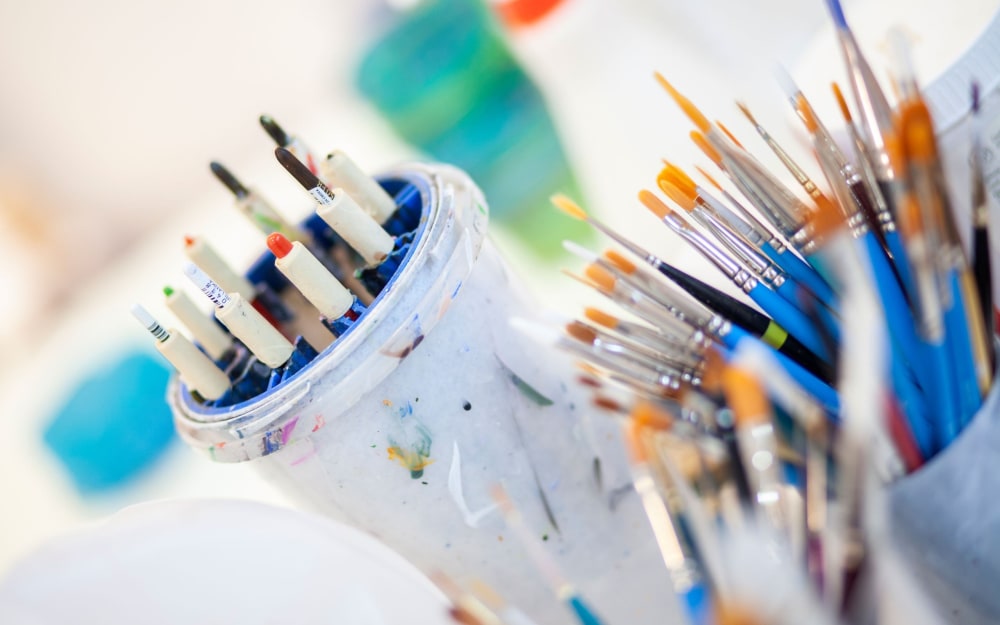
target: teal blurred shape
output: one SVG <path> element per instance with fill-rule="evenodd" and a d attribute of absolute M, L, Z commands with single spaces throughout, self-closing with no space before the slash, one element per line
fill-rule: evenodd
<path fill-rule="evenodd" d="M 43 441 L 64 467 L 78 491 L 85 495 L 108 491 L 125 483 L 151 465 L 166 449 L 174 437 L 171 412 L 164 398 L 170 372 L 160 358 L 144 352 L 128 352 L 111 364 L 94 371 L 76 386 L 65 403 L 59 408 L 43 431 Z"/>
<path fill-rule="evenodd" d="M 357 72 L 358 88 L 383 114 L 395 131 L 405 140 L 440 161 L 454 164 L 466 170 L 484 191 L 493 216 L 543 257 L 562 255 L 561 239 L 586 239 L 593 235 L 587 226 L 553 210 L 547 198 L 559 191 L 579 200 L 581 195 L 543 97 L 508 49 L 491 12 L 477 0 L 431 0 L 400 16 L 399 21 L 364 55 Z"/>

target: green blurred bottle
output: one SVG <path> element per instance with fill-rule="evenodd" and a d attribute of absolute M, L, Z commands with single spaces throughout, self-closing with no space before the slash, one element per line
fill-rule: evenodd
<path fill-rule="evenodd" d="M 364 55 L 356 76 L 361 93 L 375 104 L 400 136 L 435 159 L 463 167 L 482 188 L 490 205 L 492 217 L 543 258 L 551 259 L 563 254 L 562 239 L 589 240 L 594 236 L 587 225 L 563 215 L 550 206 L 548 198 L 558 191 L 580 200 L 581 194 L 542 96 L 510 52 L 491 12 L 477 0 L 429 0 L 406 14 Z"/>

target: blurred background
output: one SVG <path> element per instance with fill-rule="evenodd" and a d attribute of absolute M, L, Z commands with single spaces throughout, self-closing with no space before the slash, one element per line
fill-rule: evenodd
<path fill-rule="evenodd" d="M 273 144 L 256 122 L 265 112 L 322 154 L 342 148 L 370 173 L 408 159 L 441 160 L 466 168 L 486 191 L 500 247 L 546 305 L 571 314 L 588 297 L 557 270 L 579 265 L 559 252 L 563 237 L 597 245 L 596 237 L 546 206 L 551 192 L 567 192 L 600 217 L 694 274 L 719 284 L 711 269 L 685 253 L 635 202 L 636 190 L 652 185 L 662 159 L 704 164 L 687 137 L 689 126 L 651 78 L 659 70 L 712 116 L 721 118 L 749 145 L 756 141 L 732 104 L 744 100 L 774 136 L 804 159 L 807 154 L 772 74 L 781 62 L 828 119 L 837 119 L 828 81 L 843 79 L 824 2 L 709 0 L 691 4 L 672 0 L 326 0 L 175 2 L 38 0 L 30 3 L 0 2 L 0 237 L 6 261 L 0 269 L 0 398 L 4 443 L 0 458 L 0 572 L 47 539 L 137 501 L 176 496 L 238 496 L 283 504 L 283 496 L 245 466 L 212 464 L 176 441 L 163 397 L 168 370 L 127 311 L 136 300 L 164 317 L 160 288 L 180 282 L 183 235 L 205 235 L 232 265 L 244 268 L 263 248 L 262 236 L 232 208 L 232 197 L 209 173 L 208 162 L 216 158 L 269 198 L 288 218 L 301 219 L 311 210 L 310 200 L 273 160 Z M 884 33 L 899 24 L 910 34 L 921 78 L 931 82 L 975 39 L 997 10 L 994 2 L 970 0 L 946 20 L 929 0 L 845 0 L 853 27 L 874 59 L 885 59 Z"/>

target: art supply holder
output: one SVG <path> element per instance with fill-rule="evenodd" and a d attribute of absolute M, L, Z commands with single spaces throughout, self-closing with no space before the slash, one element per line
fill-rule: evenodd
<path fill-rule="evenodd" d="M 206 409 L 176 377 L 168 392 L 178 432 L 188 444 L 220 462 L 250 462 L 303 504 L 372 533 L 424 571 L 442 571 L 460 581 L 482 580 L 544 623 L 561 623 L 567 617 L 513 535 L 508 531 L 489 491 L 502 483 L 533 533 L 599 611 L 613 622 L 654 623 L 677 610 L 648 523 L 629 480 L 616 424 L 600 415 L 590 424 L 581 416 L 591 411 L 575 390 L 568 362 L 509 328 L 509 317 L 534 317 L 536 309 L 486 237 L 489 210 L 481 192 L 464 172 L 449 166 L 405 165 L 378 178 L 400 206 L 400 187 L 416 187 L 422 216 L 412 247 L 396 273 L 355 325 L 295 376 L 249 402 L 221 409 Z"/>
<path fill-rule="evenodd" d="M 1000 577 L 1000 508 L 996 497 L 1000 477 L 1000 386 L 995 378 L 991 390 L 973 420 L 951 444 L 917 472 L 900 480 L 889 491 L 895 543 L 911 565 L 912 569 L 945 620 L 951 623 L 969 625 L 1000 622 L 1000 595 L 995 584 Z"/>

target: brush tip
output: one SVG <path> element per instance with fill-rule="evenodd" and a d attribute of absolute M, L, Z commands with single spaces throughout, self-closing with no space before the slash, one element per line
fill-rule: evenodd
<path fill-rule="evenodd" d="M 752 372 L 735 366 L 728 366 L 723 369 L 722 376 L 722 384 L 726 399 L 733 412 L 734 418 L 738 424 L 750 424 L 768 420 L 771 411 L 770 404 L 758 379 Z"/>
<path fill-rule="evenodd" d="M 606 269 L 596 264 L 590 264 L 585 268 L 584 273 L 585 277 L 593 282 L 596 286 L 605 291 L 613 291 L 615 286 L 616 280 L 613 274 Z"/>
<path fill-rule="evenodd" d="M 278 161 L 292 177 L 296 179 L 305 189 L 310 190 L 320 186 L 321 182 L 309 169 L 307 165 L 301 162 L 292 152 L 285 148 L 280 146 L 275 148 L 275 156 Z"/>
<path fill-rule="evenodd" d="M 162 290 L 163 293 L 165 297 L 170 297 L 175 293 L 175 289 L 171 286 L 169 285 L 165 285 Z"/>
<path fill-rule="evenodd" d="M 692 104 L 690 100 L 674 88 L 672 84 L 659 72 L 654 72 L 654 76 L 657 81 L 667 92 L 675 102 L 695 125 L 703 132 L 708 132 L 712 126 L 706 116 Z"/>
<path fill-rule="evenodd" d="M 688 135 L 691 139 L 702 152 L 719 167 L 722 167 L 722 161 L 720 153 L 710 144 L 704 134 L 697 131 L 693 131 Z"/>
<path fill-rule="evenodd" d="M 287 134 L 282 128 L 274 119 L 267 115 L 260 115 L 259 120 L 260 124 L 265 131 L 275 142 L 279 147 L 287 147 L 290 143 L 290 139 Z"/>
<path fill-rule="evenodd" d="M 590 327 L 578 321 L 574 321 L 566 324 L 565 329 L 568 335 L 577 340 L 584 343 L 589 344 L 593 343 L 597 338 L 597 333 Z"/>
<path fill-rule="evenodd" d="M 210 164 L 210 169 L 214 176 L 238 198 L 242 198 L 247 196 L 249 192 L 245 187 L 227 168 L 217 161 L 212 161 Z"/>
<path fill-rule="evenodd" d="M 720 393 L 722 385 L 722 372 L 725 366 L 725 362 L 721 354 L 715 349 L 706 349 L 702 369 L 702 389 L 711 393 Z"/>
<path fill-rule="evenodd" d="M 971 109 L 974 114 L 978 114 L 980 109 L 980 87 L 978 81 L 972 81 L 970 89 L 971 89 Z"/>
<path fill-rule="evenodd" d="M 844 96 L 837 82 L 832 82 L 831 85 L 832 90 L 841 112 L 844 119 L 849 123 L 853 121 L 851 112 Z"/>
<path fill-rule="evenodd" d="M 638 192 L 638 200 L 659 218 L 663 219 L 673 212 L 666 204 L 651 192 L 645 189 Z"/>
<path fill-rule="evenodd" d="M 562 243 L 564 249 L 571 254 L 589 262 L 593 262 L 597 260 L 598 256 L 597 254 L 570 240 L 563 240 Z"/>
<path fill-rule="evenodd" d="M 930 113 L 925 104 L 920 100 L 902 105 L 900 115 L 904 151 L 907 156 L 913 159 L 926 162 L 936 157 L 937 151 L 935 135 Z"/>
<path fill-rule="evenodd" d="M 672 422 L 671 415 L 654 403 L 647 401 L 640 401 L 634 407 L 631 414 L 631 417 L 634 423 L 640 426 L 663 430 L 671 428 Z"/>
<path fill-rule="evenodd" d="M 193 236 L 189 235 L 185 235 L 183 238 L 184 243 L 185 247 L 189 247 L 193 246 L 196 242 L 196 238 Z"/>
<path fill-rule="evenodd" d="M 586 318 L 600 325 L 610 329 L 613 329 L 617 327 L 619 321 L 616 317 L 596 308 L 590 307 L 584 308 L 584 314 Z"/>
<path fill-rule="evenodd" d="M 826 4 L 833 20 L 838 29 L 848 29 L 846 18 L 840 0 L 826 0 Z"/>
<path fill-rule="evenodd" d="M 695 166 L 695 168 L 699 173 L 703 177 L 715 188 L 722 192 L 723 187 L 717 182 L 715 178 L 710 175 L 707 171 L 699 166 Z"/>
<path fill-rule="evenodd" d="M 637 266 L 623 255 L 614 250 L 605 250 L 604 257 L 623 273 L 631 275 L 637 271 Z"/>
<path fill-rule="evenodd" d="M 815 133 L 818 128 L 818 122 L 812 109 L 808 102 L 800 92 L 795 99 L 796 109 L 808 132 L 811 133 Z"/>
<path fill-rule="evenodd" d="M 566 214 L 579 220 L 587 221 L 589 215 L 575 202 L 567 196 L 563 194 L 555 194 L 550 197 L 550 202 L 557 208 Z"/>

